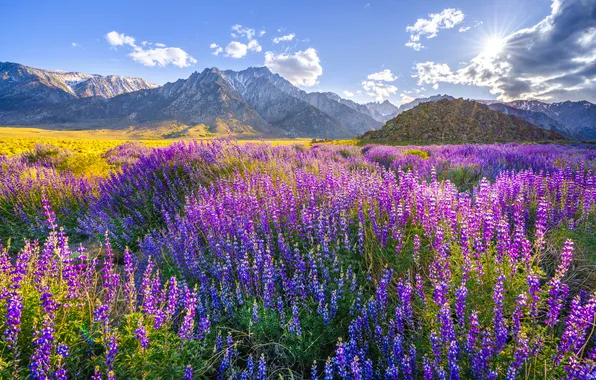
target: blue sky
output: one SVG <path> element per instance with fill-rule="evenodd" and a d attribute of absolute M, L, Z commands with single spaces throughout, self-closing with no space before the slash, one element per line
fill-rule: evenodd
<path fill-rule="evenodd" d="M 528 59 L 518 60 L 519 54 L 505 54 L 505 50 L 526 52 L 535 45 L 533 31 L 548 16 L 557 22 L 571 12 L 584 13 L 594 9 L 594 0 L 517 0 L 377 1 L 373 0 L 263 1 L 119 1 L 85 1 L 14 1 L 3 4 L 0 22 L 0 61 L 12 61 L 39 68 L 134 76 L 159 84 L 187 77 L 193 72 L 209 67 L 240 70 L 250 66 L 268 66 L 308 91 L 333 91 L 361 102 L 388 99 L 396 104 L 413 97 L 441 93 L 474 98 L 541 98 L 553 100 L 591 96 L 596 74 L 583 70 L 583 80 L 573 94 L 566 90 L 569 86 L 549 82 L 537 87 L 535 78 L 544 77 L 543 72 L 535 72 Z M 569 37 L 588 67 L 595 63 L 589 53 L 596 44 L 596 29 L 589 18 L 576 26 L 577 32 Z M 488 81 L 477 76 L 478 68 L 496 75 Z M 587 9 L 574 9 L 572 2 L 584 2 Z M 543 48 L 550 53 L 557 40 L 553 40 Z M 274 43 L 273 39 L 284 37 L 285 41 Z M 571 69 L 562 74 L 567 80 Z"/>

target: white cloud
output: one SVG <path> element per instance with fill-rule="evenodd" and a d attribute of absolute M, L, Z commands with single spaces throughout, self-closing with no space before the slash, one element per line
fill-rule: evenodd
<path fill-rule="evenodd" d="M 266 31 L 265 30 L 261 30 L 259 33 L 260 38 L 261 37 L 265 35 L 266 33 Z"/>
<path fill-rule="evenodd" d="M 371 74 L 366 77 L 370 80 L 391 82 L 396 80 L 398 78 L 397 77 L 393 75 L 389 69 L 388 69 L 383 70 L 383 71 Z"/>
<path fill-rule="evenodd" d="M 71 46 L 75 48 L 77 47 L 81 47 L 81 45 L 75 42 L 73 42 L 72 41 Z"/>
<path fill-rule="evenodd" d="M 137 46 L 135 44 L 135 39 L 132 37 L 117 33 L 116 31 L 112 31 L 108 33 L 107 33 L 105 37 L 108 42 L 111 46 L 119 46 L 128 45 L 133 47 Z"/>
<path fill-rule="evenodd" d="M 262 37 L 265 33 L 264 29 L 258 32 L 254 29 L 245 27 L 239 24 L 231 26 L 232 32 L 231 34 L 233 38 L 239 39 L 244 36 L 249 42 L 245 43 L 235 40 L 229 42 L 225 49 L 214 43 L 211 44 L 212 54 L 217 56 L 225 50 L 225 56 L 228 57 L 237 59 L 245 57 L 249 51 L 258 52 L 262 52 L 262 47 L 257 40 L 253 37 L 257 34 Z"/>
<path fill-rule="evenodd" d="M 421 37 L 424 37 L 428 39 L 436 37 L 440 29 L 450 29 L 463 22 L 465 16 L 462 11 L 452 8 L 448 8 L 438 13 L 428 15 L 429 19 L 419 18 L 414 25 L 407 25 L 406 30 L 410 35 L 410 41 L 406 43 L 406 46 L 410 47 L 419 52 L 424 46 L 419 42 Z"/>
<path fill-rule="evenodd" d="M 403 93 L 401 95 L 401 103 L 403 104 L 412 102 L 412 101 L 416 99 L 412 97 Z"/>
<path fill-rule="evenodd" d="M 265 52 L 265 64 L 271 71 L 280 75 L 295 85 L 306 87 L 314 86 L 318 83 L 317 79 L 323 72 L 317 52 L 314 48 L 309 48 L 304 51 L 299 51 L 294 54 Z"/>
<path fill-rule="evenodd" d="M 213 55 L 217 56 L 221 53 L 223 52 L 223 48 L 218 45 L 214 43 L 210 44 L 210 49 L 214 50 L 212 52 Z"/>
<path fill-rule="evenodd" d="M 361 82 L 362 86 L 368 96 L 375 97 L 376 101 L 381 101 L 397 93 L 398 89 L 397 87 L 389 84 L 378 81 L 365 80 Z"/>
<path fill-rule="evenodd" d="M 239 24 L 237 24 L 232 26 L 233 33 L 231 34 L 233 38 L 241 37 L 245 37 L 249 40 L 253 39 L 256 33 L 255 29 L 244 27 Z"/>
<path fill-rule="evenodd" d="M 250 51 L 260 52 L 262 51 L 262 47 L 261 46 L 258 42 L 257 40 L 253 39 L 254 40 L 250 40 L 247 46 Z"/>
<path fill-rule="evenodd" d="M 417 42 L 414 42 L 410 41 L 406 43 L 405 46 L 410 47 L 417 51 L 421 51 L 424 47 L 421 43 Z"/>
<path fill-rule="evenodd" d="M 596 0 L 575 1 L 571 0 L 553 0 L 551 14 L 532 27 L 520 30 L 500 40 L 487 41 L 487 48 L 470 61 L 462 68 L 454 71 L 446 64 L 432 62 L 416 63 L 414 76 L 420 85 L 442 82 L 486 87 L 501 100 L 528 99 L 538 99 L 547 101 L 580 100 L 596 101 L 596 20 L 593 16 L 596 12 Z"/>
<path fill-rule="evenodd" d="M 133 51 L 128 54 L 134 61 L 141 63 L 146 66 L 154 67 L 155 66 L 166 66 L 171 64 L 178 67 L 187 67 L 197 62 L 195 59 L 183 50 L 177 47 L 166 47 L 162 44 L 154 44 L 158 48 L 146 49 L 143 47 L 152 45 L 152 43 L 147 41 L 142 41 L 141 46 L 135 45 L 135 38 L 113 31 L 106 34 L 106 40 L 112 47 L 128 45 Z"/>
<path fill-rule="evenodd" d="M 344 91 L 343 92 L 344 96 L 347 97 L 353 97 L 355 94 L 352 92 L 346 90 Z"/>
<path fill-rule="evenodd" d="M 432 87 L 434 90 L 438 90 L 439 86 L 439 83 L 435 83 Z"/>
<path fill-rule="evenodd" d="M 166 45 L 162 43 L 155 43 L 155 46 L 158 47 L 166 47 Z"/>
<path fill-rule="evenodd" d="M 296 33 L 290 33 L 292 34 L 285 35 L 281 37 L 276 37 L 272 39 L 273 43 L 276 44 L 287 41 L 292 41 L 296 35 L 294 34 Z"/>
<path fill-rule="evenodd" d="M 225 49 L 226 53 L 226 57 L 236 58 L 236 59 L 244 57 L 247 53 L 249 47 L 245 44 L 241 43 L 237 41 L 232 41 L 227 45 Z"/>
<path fill-rule="evenodd" d="M 168 47 L 164 48 L 158 48 L 145 50 L 140 49 L 130 53 L 129 55 L 134 60 L 141 63 L 146 66 L 160 66 L 164 67 L 170 64 L 181 68 L 189 66 L 196 63 L 197 61 L 183 50 L 176 47 Z"/>

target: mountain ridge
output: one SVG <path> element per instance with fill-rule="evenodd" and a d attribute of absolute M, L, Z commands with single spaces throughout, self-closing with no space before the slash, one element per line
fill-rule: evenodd
<path fill-rule="evenodd" d="M 152 124 L 174 123 L 187 125 L 204 124 L 217 133 L 236 133 L 266 136 L 350 138 L 363 134 L 370 130 L 377 130 L 394 117 L 425 102 L 436 102 L 444 99 L 453 100 L 453 96 L 439 94 L 413 100 L 398 107 L 387 100 L 381 102 L 357 103 L 332 92 L 306 92 L 265 67 L 250 67 L 241 71 L 221 70 L 215 67 L 193 72 L 188 78 L 158 86 L 139 78 L 38 69 L 12 62 L 0 62 L 0 123 L 20 125 L 43 124 L 57 124 L 85 128 L 124 128 L 133 124 L 151 128 Z M 570 102 L 548 103 L 532 100 L 520 100 L 508 103 L 495 100 L 477 100 L 493 110 L 518 117 L 545 130 L 551 130 L 577 140 L 596 139 L 596 106 L 588 102 Z"/>
<path fill-rule="evenodd" d="M 474 101 L 459 99 L 444 99 L 434 102 L 424 102 L 411 109 L 401 113 L 389 121 L 381 130 L 367 132 L 362 137 L 362 141 L 372 143 L 428 144 L 491 143 L 521 141 L 566 140 L 563 136 L 554 131 L 544 130 L 513 115 L 508 115 L 492 110 L 486 105 Z"/>

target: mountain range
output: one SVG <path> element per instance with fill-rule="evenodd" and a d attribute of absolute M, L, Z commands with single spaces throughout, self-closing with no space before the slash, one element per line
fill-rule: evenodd
<path fill-rule="evenodd" d="M 332 92 L 306 92 L 264 67 L 236 71 L 213 68 L 194 73 L 188 78 L 157 86 L 142 79 L 111 75 L 107 76 L 37 69 L 15 63 L 0 62 L 0 125 L 50 125 L 74 128 L 151 128 L 156 125 L 199 126 L 217 134 L 229 132 L 249 136 L 350 138 L 378 129 L 398 115 L 426 103 L 455 99 L 447 94 L 416 99 L 399 107 L 387 101 L 362 104 L 343 98 Z M 548 103 L 522 100 L 506 103 L 492 100 L 479 102 L 487 105 L 491 110 L 517 117 L 541 128 L 578 140 L 596 139 L 596 106 L 588 102 Z"/>
<path fill-rule="evenodd" d="M 361 137 L 364 142 L 381 143 L 416 144 L 426 145 L 431 144 L 492 143 L 517 141 L 522 142 L 552 141 L 565 140 L 564 136 L 555 131 L 542 129 L 514 115 L 510 115 L 495 111 L 484 104 L 469 100 L 445 98 L 434 102 L 424 102 L 413 108 L 403 112 L 385 124 L 382 129 L 368 132 Z"/>

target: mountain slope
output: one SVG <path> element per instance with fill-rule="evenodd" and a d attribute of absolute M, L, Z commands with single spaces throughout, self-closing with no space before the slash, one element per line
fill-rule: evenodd
<path fill-rule="evenodd" d="M 323 94 L 329 98 L 349 107 L 354 110 L 362 114 L 369 116 L 373 119 L 380 123 L 384 123 L 388 120 L 385 116 L 364 104 L 357 103 L 351 100 L 342 98 L 335 93 L 331 92 L 324 92 L 320 94 Z"/>
<path fill-rule="evenodd" d="M 31 112 L 23 111 L 0 113 L 0 121 L 11 123 L 37 123 L 46 124 L 69 123 L 84 123 L 90 126 L 101 127 L 125 127 L 131 125 L 144 125 L 168 121 L 182 122 L 189 125 L 200 124 L 207 124 L 215 128 L 228 128 L 234 132 L 259 133 L 277 135 L 283 134 L 261 118 L 259 114 L 246 103 L 228 83 L 217 69 L 206 70 L 201 73 L 195 72 L 187 79 L 169 83 L 161 87 L 142 91 L 137 91 L 120 95 L 107 99 L 96 96 L 53 105 Z"/>
<path fill-rule="evenodd" d="M 369 102 L 364 105 L 372 112 L 378 114 L 382 116 L 382 121 L 385 122 L 394 117 L 398 114 L 399 108 L 387 100 L 383 102 Z"/>
<path fill-rule="evenodd" d="M 410 102 L 404 104 L 399 107 L 393 117 L 394 117 L 408 110 L 412 109 L 418 105 L 422 103 L 431 102 L 435 102 L 439 101 L 443 99 L 454 100 L 455 98 L 449 95 L 443 95 L 440 94 L 422 98 L 417 98 Z"/>
<path fill-rule="evenodd" d="M 265 68 L 251 68 L 238 72 L 229 70 L 224 72 L 225 78 L 236 91 L 266 120 L 273 125 L 287 132 L 290 137 L 305 136 L 339 138 L 343 138 L 356 135 L 337 119 L 301 98 L 293 96 L 290 92 L 302 95 L 290 84 Z M 287 85 L 294 88 L 283 90 Z"/>
<path fill-rule="evenodd" d="M 139 78 L 132 78 L 112 75 L 107 77 L 96 75 L 74 72 L 66 72 L 37 69 L 11 62 L 0 62 L 0 110 L 8 110 L 21 109 L 65 102 L 75 99 L 96 96 L 104 98 L 110 98 L 120 94 L 158 87 Z"/>
<path fill-rule="evenodd" d="M 372 129 L 380 128 L 382 124 L 367 115 L 363 114 L 328 96 L 324 93 L 315 92 L 311 93 L 307 93 L 292 84 L 277 74 L 274 74 L 265 67 L 251 68 L 237 72 L 231 71 L 226 71 L 225 75 L 233 79 L 232 83 L 244 96 L 254 98 L 260 96 L 257 92 L 272 93 L 271 86 L 288 95 L 309 104 L 313 106 L 330 117 L 337 120 L 342 124 L 346 131 L 341 137 L 352 137 L 363 133 Z M 261 87 L 254 87 L 255 81 L 259 81 Z M 276 96 L 281 96 L 280 93 L 275 92 Z M 324 137 L 333 137 L 331 135 Z"/>
<path fill-rule="evenodd" d="M 534 100 L 520 100 L 506 103 L 504 103 L 508 106 L 518 109 L 536 112 L 541 112 L 562 124 L 573 134 L 579 136 L 585 140 L 596 140 L 596 105 L 587 101 L 572 102 L 570 101 L 554 103 L 546 103 Z"/>
<path fill-rule="evenodd" d="M 537 141 L 566 139 L 555 132 L 541 129 L 515 116 L 507 115 L 491 110 L 488 106 L 472 101 L 461 99 L 454 100 L 444 99 L 434 102 L 421 103 L 412 109 L 404 112 L 388 122 L 381 130 L 368 132 L 361 137 L 364 142 L 382 142 L 424 144 L 459 143 L 489 143 L 519 141 Z"/>
<path fill-rule="evenodd" d="M 569 138 L 576 139 L 580 138 L 579 136 L 572 132 L 563 124 L 545 114 L 546 113 L 515 108 L 501 103 L 493 103 L 488 105 L 489 108 L 495 111 L 509 115 L 513 115 L 519 117 L 519 118 L 546 130 L 554 131 Z"/>

